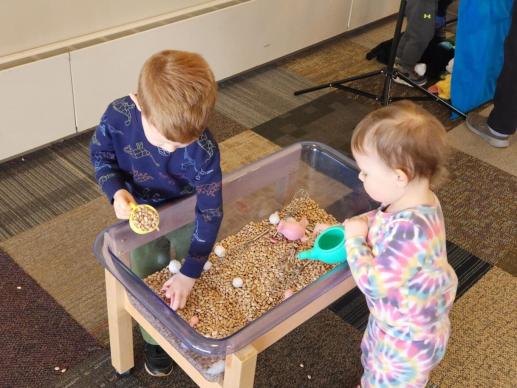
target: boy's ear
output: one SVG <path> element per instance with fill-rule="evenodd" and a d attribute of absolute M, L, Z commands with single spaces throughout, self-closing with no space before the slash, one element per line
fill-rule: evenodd
<path fill-rule="evenodd" d="M 400 187 L 405 187 L 409 182 L 409 178 L 407 174 L 407 173 L 400 169 L 395 169 L 397 184 Z"/>

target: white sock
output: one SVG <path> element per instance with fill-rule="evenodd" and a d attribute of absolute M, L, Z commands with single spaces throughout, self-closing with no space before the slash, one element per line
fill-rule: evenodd
<path fill-rule="evenodd" d="M 424 76 L 426 72 L 427 68 L 426 64 L 424 63 L 417 63 L 414 67 L 414 71 L 420 76 Z"/>

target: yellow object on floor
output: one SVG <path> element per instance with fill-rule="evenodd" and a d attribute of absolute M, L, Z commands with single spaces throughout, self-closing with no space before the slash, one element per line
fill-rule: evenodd
<path fill-rule="evenodd" d="M 436 94 L 440 97 L 440 98 L 449 100 L 451 96 L 451 74 L 447 74 L 442 80 L 433 85 L 428 89 L 431 93 Z"/>

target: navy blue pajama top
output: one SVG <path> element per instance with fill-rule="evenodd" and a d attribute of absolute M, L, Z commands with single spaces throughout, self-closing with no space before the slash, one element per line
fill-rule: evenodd
<path fill-rule="evenodd" d="M 216 239 L 223 215 L 220 158 L 218 146 L 207 128 L 196 141 L 183 148 L 178 148 L 172 153 L 150 144 L 144 134 L 140 112 L 131 98 L 127 96 L 114 101 L 109 105 L 93 135 L 90 145 L 90 157 L 95 170 L 96 181 L 111 202 L 118 189 L 126 189 L 133 195 L 138 203 L 157 205 L 185 196 L 195 194 L 197 198 L 195 213 L 195 228 L 188 255 L 181 269 L 182 274 L 194 278 L 198 278 Z"/>

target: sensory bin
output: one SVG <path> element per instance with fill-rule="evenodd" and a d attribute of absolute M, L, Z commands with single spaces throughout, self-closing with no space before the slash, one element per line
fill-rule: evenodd
<path fill-rule="evenodd" d="M 308 220 L 304 238 L 291 241 L 277 230 L 278 226 L 266 219 L 246 224 L 240 231 L 225 238 L 217 243 L 215 247 L 223 247 L 224 256 L 220 257 L 213 251 L 209 257 L 211 267 L 203 272 L 202 276 L 195 284 L 184 309 L 178 310 L 178 314 L 201 334 L 209 338 L 223 338 L 229 336 L 311 283 L 334 267 L 318 261 L 300 260 L 296 258 L 296 253 L 311 248 L 314 241 L 313 230 L 317 223 L 336 224 L 336 219 L 325 211 L 302 189 L 288 205 L 278 212 L 279 220 Z M 168 267 L 145 278 L 145 283 L 167 303 L 166 295 L 160 288 L 172 275 Z M 242 286 L 235 284 L 234 279 L 242 279 Z"/>

